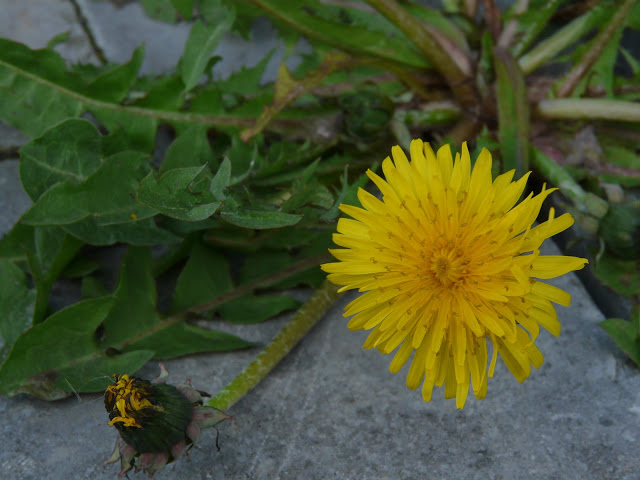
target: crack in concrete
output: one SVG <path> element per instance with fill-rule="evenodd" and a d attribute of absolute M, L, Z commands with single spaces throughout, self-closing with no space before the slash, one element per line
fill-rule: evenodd
<path fill-rule="evenodd" d="M 108 64 L 108 61 L 103 50 L 98 43 L 92 31 L 88 21 L 80 5 L 77 0 L 69 0 L 74 10 L 77 20 L 87 37 L 93 52 L 102 65 Z"/>

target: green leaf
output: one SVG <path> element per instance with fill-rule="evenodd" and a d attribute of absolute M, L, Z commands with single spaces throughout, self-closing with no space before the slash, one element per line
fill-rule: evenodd
<path fill-rule="evenodd" d="M 161 166 L 160 171 L 162 173 L 178 168 L 193 167 L 199 167 L 206 164 L 215 165 L 215 160 L 207 136 L 207 127 L 198 125 L 190 127 L 179 136 L 169 147 Z"/>
<path fill-rule="evenodd" d="M 168 110 L 170 106 L 182 105 L 183 84 L 181 79 L 158 83 L 148 92 L 149 97 L 145 99 L 143 91 L 137 94 L 144 96 L 136 103 L 124 105 L 95 98 L 89 93 L 87 79 L 77 71 L 67 69 L 65 61 L 55 50 L 31 50 L 23 44 L 0 38 L 0 93 L 3 99 L 0 103 L 0 118 L 30 137 L 37 137 L 53 125 L 71 117 L 76 117 L 89 112 L 111 132 L 122 130 L 130 140 L 129 146 L 149 153 L 153 149 L 156 127 L 159 121 L 178 125 L 190 125 L 199 124 L 231 129 L 247 125 L 250 119 L 240 112 L 218 116 L 221 112 L 204 108 L 206 115 L 193 114 L 194 109 L 190 112 Z M 90 69 L 89 81 L 95 79 L 96 69 Z"/>
<path fill-rule="evenodd" d="M 194 6 L 194 0 L 171 0 L 171 3 L 176 10 L 185 20 L 189 20 L 192 18 Z"/>
<path fill-rule="evenodd" d="M 234 185 L 242 181 L 250 174 L 257 163 L 263 161 L 258 151 L 258 141 L 248 142 L 244 142 L 237 136 L 232 137 L 231 147 L 227 150 L 226 155 L 231 163 L 233 176 L 229 183 L 230 185 Z"/>
<path fill-rule="evenodd" d="M 151 254 L 149 248 L 134 248 L 130 247 L 127 252 L 123 261 L 120 277 L 115 292 L 113 306 L 104 321 L 104 345 L 121 351 L 133 353 L 138 350 L 155 352 L 155 358 L 164 359 L 198 352 L 228 350 L 248 347 L 250 344 L 232 335 L 204 329 L 185 323 L 184 317 L 180 315 L 165 318 L 161 318 L 155 309 L 157 297 L 153 275 Z M 217 285 L 225 289 L 223 272 L 216 270 L 208 272 L 209 278 L 195 278 L 184 272 L 178 280 L 178 288 L 199 288 L 197 292 L 185 292 L 181 299 L 193 299 L 198 293 L 205 295 L 212 293 L 200 287 L 201 283 L 214 286 L 213 294 Z M 207 254 L 194 249 L 191 256 L 204 263 L 210 259 Z M 201 270 L 203 274 L 207 271 Z"/>
<path fill-rule="evenodd" d="M 174 0 L 141 0 L 141 3 L 146 13 L 150 18 L 167 23 L 175 23 L 176 19 L 176 8 L 174 5 Z"/>
<path fill-rule="evenodd" d="M 181 238 L 166 230 L 159 228 L 155 223 L 153 218 L 149 218 L 128 223 L 109 225 L 99 225 L 94 218 L 88 218 L 79 222 L 62 226 L 64 230 L 75 237 L 91 245 L 111 245 L 119 242 L 139 246 L 146 246 L 177 243 L 181 241 Z"/>
<path fill-rule="evenodd" d="M 307 204 L 320 207 L 324 209 L 329 209 L 334 203 L 333 197 L 327 187 L 319 183 L 311 183 L 306 185 L 296 192 L 281 205 L 281 211 L 288 212 L 294 211 Z"/>
<path fill-rule="evenodd" d="M 31 227 L 18 222 L 13 228 L 0 242 L 0 257 L 13 262 L 26 262 L 34 282 L 37 292 L 33 316 L 33 324 L 38 323 L 43 320 L 47 312 L 49 295 L 55 281 L 73 258 L 83 244 L 57 227 Z"/>
<path fill-rule="evenodd" d="M 95 298 L 106 296 L 112 294 L 99 280 L 94 277 L 90 276 L 82 277 L 81 290 L 81 295 L 82 299 L 86 299 Z"/>
<path fill-rule="evenodd" d="M 235 10 L 227 10 L 226 14 L 214 24 L 210 25 L 205 25 L 202 21 L 197 20 L 192 27 L 186 43 L 183 55 L 180 64 L 180 72 L 187 91 L 191 90 L 198 84 L 201 79 L 208 62 L 223 35 L 230 30 L 235 18 Z"/>
<path fill-rule="evenodd" d="M 202 328 L 183 322 L 170 325 L 149 335 L 142 339 L 131 344 L 130 349 L 152 349 L 156 352 L 154 358 L 160 360 L 197 353 L 216 351 L 225 351 L 251 347 L 252 343 L 243 340 L 236 336 L 226 333 Z"/>
<path fill-rule="evenodd" d="M 230 185 L 231 179 L 231 163 L 229 159 L 225 157 L 211 182 L 209 190 L 214 197 L 219 200 L 224 200 L 225 196 L 224 192 L 226 188 Z"/>
<path fill-rule="evenodd" d="M 33 243 L 27 251 L 27 259 L 33 280 L 35 284 L 37 293 L 33 321 L 34 325 L 41 322 L 47 314 L 49 295 L 54 283 L 66 266 L 73 258 L 82 246 L 82 242 L 68 235 L 58 227 L 38 227 L 33 229 Z"/>
<path fill-rule="evenodd" d="M 229 322 L 248 324 L 261 322 L 285 311 L 298 308 L 300 304 L 296 299 L 282 295 L 247 295 L 227 302 L 218 309 L 218 313 Z"/>
<path fill-rule="evenodd" d="M 67 265 L 61 275 L 66 278 L 80 278 L 89 275 L 98 269 L 101 266 L 96 262 L 83 257 L 76 257 Z"/>
<path fill-rule="evenodd" d="M 9 260 L 13 262 L 22 262 L 27 260 L 27 252 L 30 248 L 33 249 L 33 231 L 34 227 L 24 225 L 18 222 L 14 225 L 12 229 L 0 239 L 0 258 Z"/>
<path fill-rule="evenodd" d="M 253 96 L 265 88 L 260 84 L 266 67 L 275 52 L 275 49 L 271 51 L 253 67 L 242 67 L 240 70 L 233 73 L 225 80 L 218 81 L 212 87 L 223 93 L 228 94 L 246 95 Z"/>
<path fill-rule="evenodd" d="M 503 173 L 515 168 L 517 179 L 529 171 L 529 147 L 530 119 L 526 87 L 523 73 L 515 59 L 504 49 L 497 47 L 494 50 L 494 58 L 497 82 L 496 81 L 498 110 L 499 136 L 501 147 Z"/>
<path fill-rule="evenodd" d="M 24 190 L 34 202 L 51 187 L 58 183 L 67 182 L 71 184 L 82 183 L 101 166 L 101 135 L 92 123 L 83 119 L 69 119 L 49 129 L 41 136 L 24 145 L 20 150 L 20 177 Z"/>
<path fill-rule="evenodd" d="M 599 324 L 609 335 L 622 350 L 640 367 L 640 338 L 637 325 L 638 319 L 632 322 L 617 318 L 611 318 L 605 320 Z"/>
<path fill-rule="evenodd" d="M 359 206 L 360 203 L 357 197 L 358 190 L 365 187 L 370 181 L 366 174 L 362 174 L 356 179 L 352 185 L 348 185 L 348 169 L 346 166 L 344 173 L 341 178 L 342 184 L 342 188 L 331 208 L 321 216 L 322 219 L 328 221 L 334 220 L 340 214 L 339 207 L 342 203 L 346 204 Z M 375 172 L 377 170 L 378 164 L 376 163 L 369 169 Z"/>
<path fill-rule="evenodd" d="M 166 75 L 156 79 L 145 96 L 132 104 L 134 107 L 141 107 L 145 109 L 171 111 L 180 110 L 184 103 L 184 84 L 178 75 Z"/>
<path fill-rule="evenodd" d="M 152 172 L 140 183 L 137 195 L 138 200 L 161 213 L 176 219 L 188 221 L 199 221 L 207 218 L 214 214 L 221 204 L 209 190 L 212 178 L 211 172 L 206 164 L 199 167 L 178 168 L 168 171 L 156 180 Z"/>
<path fill-rule="evenodd" d="M 225 212 L 221 212 L 221 218 L 229 223 L 243 228 L 258 229 L 266 229 L 277 228 L 294 225 L 300 221 L 303 217 L 302 215 L 288 214 L 290 213 L 258 211 L 242 210 L 241 211 Z"/>
<path fill-rule="evenodd" d="M 347 36 L 345 32 L 345 25 L 340 22 L 326 20 L 313 13 L 320 7 L 316 1 L 297 1 L 294 7 L 289 0 L 251 0 L 251 3 L 263 10 L 278 21 L 294 28 L 309 38 L 314 39 L 356 55 L 377 58 L 400 66 L 404 68 L 429 68 L 427 62 L 411 41 L 405 38 L 389 37 L 379 32 L 375 32 L 359 26 L 349 26 Z"/>
<path fill-rule="evenodd" d="M 155 282 L 152 272 L 152 262 L 150 248 L 129 247 L 123 261 L 117 286 L 115 292 L 113 305 L 104 321 L 105 337 L 104 345 L 120 349 L 127 345 L 131 339 L 141 332 L 159 323 L 159 317 L 155 310 L 157 298 Z"/>
<path fill-rule="evenodd" d="M 140 45 L 133 53 L 129 62 L 115 66 L 98 77 L 87 86 L 85 93 L 94 98 L 102 101 L 118 103 L 126 98 L 137 77 L 144 58 L 144 45 Z"/>
<path fill-rule="evenodd" d="M 149 170 L 149 157 L 139 152 L 127 151 L 108 157 L 97 170 L 81 183 L 60 183 L 52 187 L 43 195 L 38 200 L 24 216 L 22 220 L 25 224 L 36 225 L 67 225 L 91 217 L 97 225 L 111 225 L 142 220 L 156 215 L 156 211 L 136 202 L 133 196 L 141 179 Z"/>
<path fill-rule="evenodd" d="M 0 338 L 3 345 L 0 351 L 0 362 L 19 336 L 32 325 L 36 294 L 35 290 L 29 289 L 26 276 L 20 268 L 8 260 L 0 259 L 0 313 Z"/>
<path fill-rule="evenodd" d="M 640 273 L 636 260 L 627 260 L 621 259 L 606 253 L 599 258 L 595 268 L 595 276 L 606 285 L 610 287 L 621 295 L 629 297 L 640 292 Z"/>
<path fill-rule="evenodd" d="M 224 255 L 207 247 L 199 242 L 195 242 L 188 260 L 178 278 L 172 301 L 172 312 L 184 312 L 194 306 L 206 303 L 218 296 L 231 290 L 233 286 L 228 262 Z"/>
<path fill-rule="evenodd" d="M 18 338 L 5 362 L 0 369 L 0 393 L 7 395 L 27 393 L 46 400 L 59 399 L 69 395 L 72 389 L 80 391 L 98 391 L 104 389 L 109 380 L 104 378 L 103 372 L 134 372 L 153 356 L 153 351 L 139 351 L 123 355 L 107 356 L 99 347 L 94 335 L 96 330 L 104 319 L 112 305 L 114 299 L 105 297 L 79 302 L 54 314 L 45 322 L 35 326 Z"/>

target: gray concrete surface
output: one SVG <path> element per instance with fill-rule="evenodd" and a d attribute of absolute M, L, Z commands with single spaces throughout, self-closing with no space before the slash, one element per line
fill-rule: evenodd
<path fill-rule="evenodd" d="M 189 457 L 167 467 L 157 478 L 176 479 L 538 479 L 640 479 L 640 463 L 637 446 L 640 434 L 640 374 L 596 324 L 603 318 L 573 274 L 556 282 L 574 296 L 572 308 L 558 307 L 564 331 L 558 340 L 543 331 L 537 342 L 547 361 L 520 386 L 499 361 L 485 401 L 468 400 L 464 411 L 456 411 L 454 401 L 445 401 L 437 389 L 430 405 L 404 386 L 405 369 L 395 376 L 386 370 L 391 358 L 360 348 L 367 334 L 348 331 L 341 310 L 351 297 L 344 297 L 273 373 L 229 412 L 234 418 L 220 426 L 220 453 L 215 450 L 215 432 L 207 431 Z M 85 395 L 49 404 L 26 396 L 0 399 L 0 438 L 0 479 L 115 479 L 118 466 L 101 467 L 116 438 L 116 430 L 108 426 L 101 395 Z M 190 377 L 197 388 L 216 393 L 249 363 L 258 350 L 231 353 L 198 355 L 166 362 L 174 383 Z M 90 26 L 104 51 L 115 60 L 126 58 L 140 37 L 121 43 L 123 18 L 131 15 L 136 5 L 118 9 L 108 2 L 81 1 Z M 76 20 L 68 15 L 67 2 L 58 1 L 47 16 L 24 23 L 27 27 L 19 32 L 6 28 L 6 8 L 21 7 L 28 17 L 46 0 L 1 1 L 0 35 L 34 42 L 41 32 L 65 17 L 71 26 Z M 19 192 L 16 161 L 0 160 L 0 236 L 28 206 L 28 198 Z M 257 326 L 211 325 L 255 341 L 267 342 L 284 322 L 283 318 Z M 186 34 L 164 34 L 160 37 L 148 37 L 161 49 L 183 42 Z M 141 372 L 148 377 L 155 377 L 156 367 L 151 363 Z M 160 71 L 171 64 L 150 64 L 147 71 Z M 550 243 L 545 253 L 555 253 L 555 247 Z"/>

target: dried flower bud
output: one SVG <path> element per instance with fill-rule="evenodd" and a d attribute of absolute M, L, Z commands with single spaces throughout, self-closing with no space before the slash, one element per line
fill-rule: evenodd
<path fill-rule="evenodd" d="M 161 363 L 161 375 L 153 382 L 126 375 L 114 374 L 114 383 L 107 388 L 104 395 L 105 407 L 109 414 L 109 425 L 116 427 L 120 434 L 111 457 L 104 464 L 121 461 L 121 471 L 118 476 L 125 475 L 130 469 L 142 470 L 151 475 L 179 457 L 194 443 L 198 441 L 203 428 L 212 427 L 229 417 L 224 413 L 212 407 L 204 407 L 201 392 L 191 387 L 190 382 L 176 387 L 164 383 L 168 373 Z"/>

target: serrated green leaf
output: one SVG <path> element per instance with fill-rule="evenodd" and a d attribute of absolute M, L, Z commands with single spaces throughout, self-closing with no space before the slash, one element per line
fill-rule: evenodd
<path fill-rule="evenodd" d="M 263 161 L 258 151 L 258 141 L 248 142 L 244 142 L 237 136 L 232 136 L 231 147 L 226 151 L 226 156 L 231 163 L 233 176 L 229 182 L 229 185 L 234 185 L 242 181 L 250 174 L 257 163 Z"/>
<path fill-rule="evenodd" d="M 280 212 L 255 211 L 245 210 L 235 211 L 221 212 L 221 218 L 229 223 L 243 228 L 258 229 L 266 229 L 277 228 L 294 225 L 300 221 L 304 216 Z"/>
<path fill-rule="evenodd" d="M 51 187 L 57 183 L 66 182 L 73 184 L 83 182 L 101 166 L 101 135 L 92 123 L 83 119 L 69 119 L 49 129 L 41 136 L 24 145 L 20 150 L 20 177 L 24 190 L 34 202 Z"/>
<path fill-rule="evenodd" d="M 13 226 L 11 230 L 0 239 L 0 258 L 9 260 L 13 262 L 23 262 L 27 260 L 27 252 L 29 248 L 33 249 L 33 227 L 22 224 L 18 222 Z"/>
<path fill-rule="evenodd" d="M 145 96 L 132 104 L 137 107 L 147 108 L 147 109 L 171 111 L 179 110 L 184 105 L 184 84 L 178 75 L 166 75 L 156 79 Z"/>
<path fill-rule="evenodd" d="M 67 225 L 91 217 L 98 226 L 126 223 L 145 219 L 156 215 L 157 211 L 136 202 L 133 196 L 140 181 L 149 170 L 149 157 L 139 152 L 126 151 L 112 156 L 104 160 L 100 167 L 81 183 L 58 183 L 46 191 L 23 217 L 22 222 L 31 225 Z"/>
<path fill-rule="evenodd" d="M 173 4 L 173 0 L 140 0 L 146 14 L 151 18 L 157 20 L 167 23 L 175 23 L 176 19 L 176 10 Z"/>
<path fill-rule="evenodd" d="M 404 38 L 388 37 L 359 26 L 350 26 L 346 36 L 344 24 L 323 19 L 314 13 L 320 7 L 315 1 L 298 1 L 293 7 L 288 0 L 251 0 L 252 4 L 263 10 L 279 22 L 289 25 L 309 38 L 314 39 L 359 56 L 367 56 L 381 59 L 404 67 L 419 68 L 428 68 L 429 64 L 411 42 Z"/>
<path fill-rule="evenodd" d="M 154 115 L 134 115 L 132 113 L 134 106 L 127 109 L 110 109 L 98 110 L 90 108 L 88 110 L 96 115 L 111 133 L 120 130 L 126 132 L 129 139 L 128 148 L 138 150 L 142 152 L 149 152 L 153 149 L 158 120 Z"/>
<path fill-rule="evenodd" d="M 26 262 L 37 291 L 33 317 L 33 324 L 38 323 L 44 319 L 48 308 L 49 293 L 55 281 L 83 244 L 76 239 L 67 235 L 59 227 L 31 227 L 18 222 L 13 228 L 0 242 L 0 258 L 15 262 Z"/>
<path fill-rule="evenodd" d="M 199 125 L 193 126 L 184 131 L 169 147 L 161 166 L 160 171 L 162 173 L 178 168 L 193 167 L 199 167 L 206 164 L 214 167 L 215 161 L 212 150 L 207 137 L 207 127 Z"/>
<path fill-rule="evenodd" d="M 613 289 L 621 295 L 629 297 L 640 292 L 640 273 L 636 260 L 625 260 L 617 258 L 612 255 L 606 253 L 601 256 L 596 264 L 594 273 L 601 282 Z"/>
<path fill-rule="evenodd" d="M 59 45 L 64 43 L 69 40 L 71 33 L 70 29 L 66 31 L 62 32 L 53 36 L 46 44 L 46 48 L 50 48 L 52 49 Z"/>
<path fill-rule="evenodd" d="M 187 40 L 182 58 L 180 62 L 180 72 L 187 91 L 191 90 L 198 84 L 201 79 L 208 62 L 223 35 L 230 30 L 235 18 L 235 10 L 227 10 L 225 15 L 218 19 L 215 24 L 205 25 L 202 21 L 197 20 L 192 27 L 189 36 Z"/>
<path fill-rule="evenodd" d="M 628 17 L 626 25 L 630 28 L 640 32 L 640 4 L 636 4 L 632 9 Z"/>
<path fill-rule="evenodd" d="M 300 304 L 296 299 L 282 295 L 247 295 L 227 302 L 218 309 L 218 313 L 226 320 L 233 323 L 241 323 L 246 324 L 259 323 L 283 312 L 287 310 L 298 308 Z"/>
<path fill-rule="evenodd" d="M 206 115 L 195 115 L 191 112 L 166 110 L 170 105 L 181 104 L 182 82 L 165 83 L 150 99 L 141 98 L 138 103 L 123 105 L 94 98 L 87 91 L 88 83 L 103 71 L 98 68 L 90 68 L 90 74 L 84 76 L 75 69 L 67 69 L 65 61 L 55 50 L 32 50 L 24 45 L 0 38 L 0 90 L 3 100 L 0 104 L 0 118 L 32 138 L 38 136 L 53 125 L 71 117 L 78 117 L 84 113 L 90 113 L 112 133 L 120 129 L 130 137 L 129 146 L 149 153 L 153 149 L 156 126 L 160 121 L 178 125 L 189 125 L 200 124 L 230 129 L 248 125 L 251 119 L 240 112 L 218 116 L 219 112 L 212 112 L 205 108 Z M 160 99 L 164 95 L 166 103 Z"/>
<path fill-rule="evenodd" d="M 6 353 L 13 345 L 18 337 L 32 325 L 33 315 L 35 306 L 36 292 L 28 287 L 26 275 L 18 266 L 7 260 L 0 259 L 0 313 L 0 338 L 3 345 L 0 349 L 0 363 L 4 358 Z"/>
<path fill-rule="evenodd" d="M 112 294 L 97 278 L 91 276 L 87 276 L 82 278 L 81 289 L 81 295 L 82 299 L 86 299 L 103 297 Z"/>
<path fill-rule="evenodd" d="M 210 184 L 209 190 L 216 200 L 225 200 L 224 190 L 230 185 L 231 179 L 231 163 L 229 159 L 225 157 Z"/>
<path fill-rule="evenodd" d="M 37 227 L 33 230 L 33 246 L 27 250 L 27 259 L 32 277 L 36 287 L 37 294 L 33 320 L 34 325 L 40 322 L 45 318 L 48 307 L 49 295 L 55 281 L 67 265 L 73 258 L 82 246 L 82 242 L 68 235 L 61 229 L 57 227 Z"/>
<path fill-rule="evenodd" d="M 617 318 L 611 318 L 605 320 L 599 324 L 625 353 L 640 367 L 640 338 L 637 325 L 638 319 L 632 322 Z"/>
<path fill-rule="evenodd" d="M 66 266 L 61 275 L 66 278 L 80 278 L 89 275 L 98 269 L 101 266 L 96 262 L 83 257 L 76 257 Z"/>
<path fill-rule="evenodd" d="M 359 206 L 360 203 L 357 197 L 357 193 L 360 188 L 364 188 L 370 180 L 366 174 L 360 175 L 352 185 L 348 185 L 348 169 L 347 166 L 341 179 L 342 183 L 342 188 L 334 203 L 329 210 L 322 215 L 321 219 L 329 221 L 337 218 L 340 213 L 339 207 L 342 203 L 346 204 Z M 370 169 L 375 172 L 377 169 L 378 164 L 373 164 Z"/>
<path fill-rule="evenodd" d="M 27 393 L 46 400 L 55 400 L 69 395 L 72 389 L 80 391 L 93 391 L 102 390 L 109 381 L 97 372 L 134 371 L 152 357 L 153 351 L 141 351 L 110 357 L 104 354 L 98 346 L 94 334 L 112 306 L 113 298 L 105 297 L 79 302 L 54 314 L 45 322 L 35 326 L 18 338 L 5 362 L 0 369 L 0 393 L 7 395 L 14 395 L 18 393 Z M 55 338 L 55 349 L 51 343 Z"/>
<path fill-rule="evenodd" d="M 190 233 L 198 231 L 204 231 L 218 227 L 221 223 L 213 218 L 208 218 L 204 220 L 193 222 L 186 222 L 170 218 L 171 217 L 164 217 L 159 222 L 162 227 L 163 228 L 179 236 L 185 236 Z"/>
<path fill-rule="evenodd" d="M 194 6 L 194 0 L 171 0 L 171 4 L 176 10 L 185 20 L 189 20 L 192 18 Z"/>
<path fill-rule="evenodd" d="M 231 94 L 253 96 L 258 92 L 265 89 L 272 89 L 272 86 L 267 87 L 260 84 L 266 67 L 275 52 L 275 48 L 268 53 L 253 67 L 243 67 L 239 70 L 231 74 L 227 79 L 216 82 L 212 87 L 222 93 Z"/>
<path fill-rule="evenodd" d="M 155 352 L 155 357 L 163 359 L 199 352 L 237 349 L 246 347 L 250 344 L 232 335 L 200 328 L 186 324 L 182 315 L 161 318 L 155 309 L 157 297 L 153 275 L 151 254 L 149 248 L 134 248 L 130 247 L 123 260 L 120 277 L 115 292 L 113 305 L 104 321 L 104 336 L 103 347 L 111 347 L 124 352 L 146 351 L 151 350 Z M 210 272 L 200 269 L 201 277 L 193 277 L 191 272 L 185 267 L 188 273 L 182 273 L 176 289 L 191 288 L 198 291 L 185 291 L 183 295 L 176 298 L 188 301 L 195 299 L 198 294 L 203 295 L 216 294 L 216 286 L 226 289 L 224 282 L 224 273 L 218 270 Z M 207 266 L 211 266 L 209 253 L 217 254 L 194 249 L 192 256 Z M 199 287 L 201 283 L 213 287 L 211 291 Z M 188 268 L 201 266 L 193 263 L 189 258 Z"/>
<path fill-rule="evenodd" d="M 152 172 L 140 182 L 137 195 L 138 200 L 161 213 L 176 219 L 188 221 L 199 221 L 207 218 L 214 214 L 221 204 L 208 189 L 213 175 L 206 164 L 198 167 L 179 168 L 167 171 L 157 181 Z"/>
<path fill-rule="evenodd" d="M 221 253 L 215 251 L 199 242 L 195 242 L 188 260 L 178 278 L 172 301 L 172 312 L 179 312 L 187 311 L 191 307 L 209 302 L 217 296 L 227 292 L 233 288 L 228 261 Z"/>
<path fill-rule="evenodd" d="M 307 204 L 320 207 L 324 209 L 328 209 L 334 204 L 333 196 L 328 189 L 328 188 L 321 184 L 317 183 L 311 183 L 306 185 L 296 192 L 282 204 L 281 209 L 284 212 L 292 212 Z"/>
<path fill-rule="evenodd" d="M 126 98 L 130 89 L 136 80 L 144 58 L 144 44 L 135 49 L 129 62 L 117 65 L 96 78 L 86 88 L 85 93 L 93 98 L 104 101 L 118 103 Z"/>
<path fill-rule="evenodd" d="M 127 349 L 153 349 L 156 353 L 154 358 L 161 360 L 202 352 L 225 351 L 246 348 L 254 344 L 227 333 L 202 328 L 182 322 L 169 326 L 131 344 Z"/>
<path fill-rule="evenodd" d="M 159 317 L 156 311 L 157 296 L 154 278 L 152 272 L 152 262 L 150 249 L 141 247 L 129 247 L 122 262 L 119 279 L 114 295 L 115 300 L 108 314 L 104 320 L 105 338 L 103 345 L 120 349 L 126 345 L 139 333 L 159 323 Z"/>
<path fill-rule="evenodd" d="M 156 225 L 153 218 L 149 218 L 128 223 L 109 225 L 99 225 L 94 218 L 88 218 L 79 222 L 63 226 L 62 228 L 71 235 L 89 244 L 98 246 L 109 245 L 120 242 L 138 246 L 146 246 L 177 243 L 181 241 L 180 237 L 175 235 L 168 231 L 160 228 Z"/>

